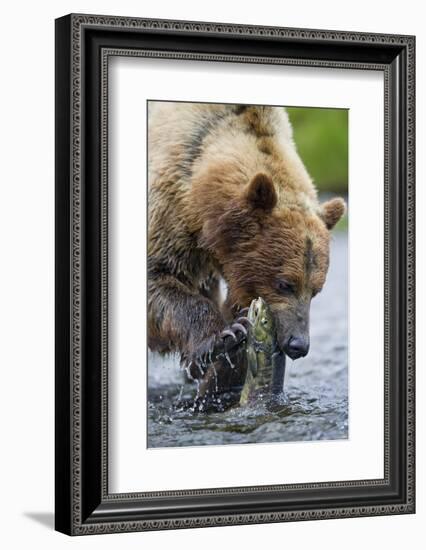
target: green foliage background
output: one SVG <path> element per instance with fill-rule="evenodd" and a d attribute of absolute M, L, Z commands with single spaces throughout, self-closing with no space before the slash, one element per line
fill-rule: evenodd
<path fill-rule="evenodd" d="M 300 156 L 320 192 L 343 195 L 347 195 L 348 189 L 348 110 L 343 109 L 292 107 L 286 107 L 293 129 L 295 142 Z"/>

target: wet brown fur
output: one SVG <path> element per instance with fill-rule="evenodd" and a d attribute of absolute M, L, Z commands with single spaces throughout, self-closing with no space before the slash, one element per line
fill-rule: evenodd
<path fill-rule="evenodd" d="M 343 214 L 345 206 L 342 199 L 334 199 L 323 205 L 318 204 L 316 190 L 294 146 L 291 127 L 284 109 L 272 107 L 151 102 L 149 109 L 149 221 L 148 244 L 148 335 L 150 348 L 162 352 L 177 351 L 185 358 L 201 353 L 213 338 L 230 320 L 235 306 L 247 306 L 254 297 L 262 296 L 280 319 L 279 328 L 286 338 L 292 330 L 306 330 L 310 299 L 324 286 L 329 260 L 329 231 Z M 228 295 L 225 303 L 221 302 L 218 286 L 222 277 L 228 286 Z M 288 282 L 294 290 L 286 296 L 276 286 L 280 280 Z"/>

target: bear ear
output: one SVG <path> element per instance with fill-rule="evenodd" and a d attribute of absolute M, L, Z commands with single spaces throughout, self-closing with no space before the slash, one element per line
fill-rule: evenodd
<path fill-rule="evenodd" d="M 258 173 L 253 178 L 249 184 L 246 193 L 246 197 L 248 202 L 252 208 L 259 209 L 266 211 L 270 211 L 277 205 L 277 194 L 273 183 L 270 177 L 263 173 Z"/>
<path fill-rule="evenodd" d="M 344 214 L 346 210 L 346 206 L 345 201 L 341 198 L 335 198 L 326 202 L 321 205 L 321 209 L 320 216 L 323 220 L 329 230 L 333 229 L 336 224 Z"/>

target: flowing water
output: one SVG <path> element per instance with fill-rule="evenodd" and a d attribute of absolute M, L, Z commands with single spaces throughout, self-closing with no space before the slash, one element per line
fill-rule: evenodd
<path fill-rule="evenodd" d="M 154 355 L 149 356 L 148 391 L 148 447 L 167 447 L 317 440 L 346 439 L 348 435 L 348 291 L 347 233 L 335 233 L 331 246 L 330 269 L 324 289 L 311 303 L 311 348 L 307 357 L 293 362 L 287 358 L 283 398 L 272 407 L 261 402 L 248 406 L 231 408 L 224 412 L 196 413 L 181 403 L 191 403 L 196 393 L 196 386 L 184 383 L 176 358 L 161 358 Z"/>

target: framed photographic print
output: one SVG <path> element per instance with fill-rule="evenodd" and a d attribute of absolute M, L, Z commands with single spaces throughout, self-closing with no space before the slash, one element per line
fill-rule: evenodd
<path fill-rule="evenodd" d="M 412 513 L 415 509 L 414 399 L 414 228 L 415 38 L 407 36 L 71 14 L 56 22 L 56 530 L 72 535 Z"/>

